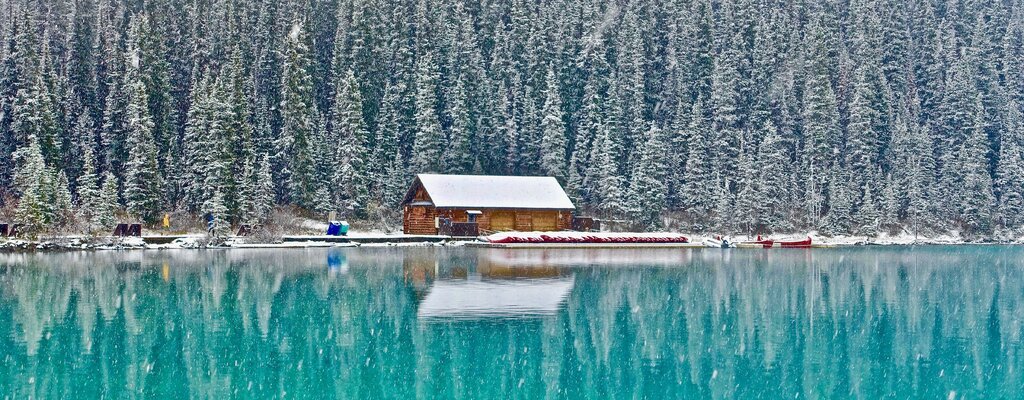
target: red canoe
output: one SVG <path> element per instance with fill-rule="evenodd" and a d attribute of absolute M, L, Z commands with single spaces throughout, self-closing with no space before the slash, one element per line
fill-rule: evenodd
<path fill-rule="evenodd" d="M 802 240 L 786 241 L 779 241 L 781 247 L 786 248 L 810 248 L 811 246 L 812 240 L 809 236 L 808 238 Z"/>

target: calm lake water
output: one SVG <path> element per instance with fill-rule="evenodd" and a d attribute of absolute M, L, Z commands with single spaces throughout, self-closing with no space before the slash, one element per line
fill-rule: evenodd
<path fill-rule="evenodd" d="M 279 250 L 85 252 L 48 254 L 0 254 L 0 398 L 469 398 L 589 398 L 1020 398 L 1024 392 L 1024 352 L 1021 327 L 1024 314 L 1024 249 L 1015 247 L 965 246 L 766 250 L 514 250 L 450 248 L 372 248 Z"/>

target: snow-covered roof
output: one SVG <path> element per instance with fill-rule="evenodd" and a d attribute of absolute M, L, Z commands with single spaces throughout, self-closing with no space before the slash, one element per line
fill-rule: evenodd
<path fill-rule="evenodd" d="M 542 279 L 493 280 L 474 281 L 468 280 L 454 280 L 436 281 L 420 304 L 418 310 L 418 318 L 427 320 L 436 319 L 474 319 L 535 317 L 555 314 L 573 289 L 574 281 L 572 276 L 562 278 Z"/>
<path fill-rule="evenodd" d="M 556 179 L 552 177 L 528 176 L 445 175 L 437 174 L 418 174 L 417 179 L 429 195 L 435 207 L 442 208 L 499 208 L 522 209 L 575 209 L 574 205 Z M 414 192 L 407 196 L 406 202 L 410 201 Z"/>

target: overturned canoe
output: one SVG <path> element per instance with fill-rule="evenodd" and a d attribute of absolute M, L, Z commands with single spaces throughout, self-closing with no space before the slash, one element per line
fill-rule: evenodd
<path fill-rule="evenodd" d="M 780 247 L 787 248 L 810 248 L 812 244 L 812 240 L 809 236 L 808 238 L 800 240 L 793 240 L 789 241 L 781 240 L 778 242 Z"/>

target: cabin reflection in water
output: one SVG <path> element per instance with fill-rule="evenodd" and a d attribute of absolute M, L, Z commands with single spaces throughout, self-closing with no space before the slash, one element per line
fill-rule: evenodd
<path fill-rule="evenodd" d="M 570 270 L 541 263 L 515 263 L 495 252 L 481 251 L 466 257 L 458 257 L 442 263 L 438 259 L 407 253 L 403 261 L 403 272 L 406 282 L 412 286 L 418 297 L 417 318 L 424 322 L 435 322 L 459 320 L 508 319 L 534 318 L 554 315 L 562 309 L 574 286 L 574 276 Z"/>

